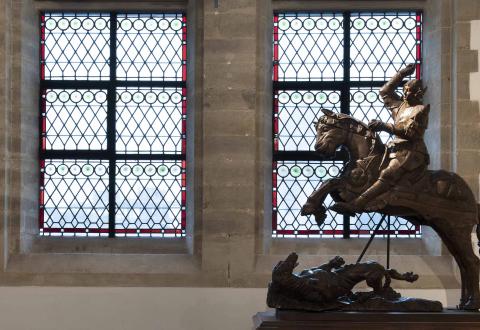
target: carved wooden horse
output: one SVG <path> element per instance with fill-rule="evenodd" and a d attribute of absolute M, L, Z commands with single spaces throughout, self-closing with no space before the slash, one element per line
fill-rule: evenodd
<path fill-rule="evenodd" d="M 420 171 L 408 173 L 402 183 L 376 198 L 365 206 L 365 212 L 375 212 L 402 217 L 414 224 L 430 226 L 436 231 L 455 259 L 460 269 L 462 286 L 461 300 L 457 308 L 467 310 L 476 310 L 480 308 L 479 274 L 480 263 L 472 248 L 471 239 L 472 230 L 476 225 L 476 235 L 480 237 L 479 205 L 470 189 L 463 179 L 456 174 L 444 171 Z M 347 115 L 334 113 L 327 110 L 322 110 L 324 114 L 316 125 L 317 137 L 315 147 L 316 152 L 326 156 L 332 156 L 337 148 L 343 145 L 348 149 L 350 160 L 340 177 L 327 180 L 310 196 L 302 209 L 302 215 L 314 214 L 319 225 L 325 220 L 325 209 L 322 205 L 327 195 L 331 194 L 334 201 L 351 202 L 375 182 L 381 170 L 385 167 L 387 154 L 386 148 L 377 135 L 361 122 Z"/>

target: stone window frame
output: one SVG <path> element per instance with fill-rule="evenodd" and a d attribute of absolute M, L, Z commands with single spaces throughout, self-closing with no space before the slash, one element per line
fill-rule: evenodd
<path fill-rule="evenodd" d="M 165 277 L 170 278 L 169 282 L 183 282 L 198 271 L 199 238 L 200 218 L 195 222 L 195 205 L 201 194 L 187 194 L 187 215 L 186 236 L 181 238 L 135 238 L 57 237 L 39 236 L 38 218 L 39 158 L 38 143 L 30 143 L 39 139 L 38 123 L 39 77 L 39 24 L 41 11 L 63 11 L 176 12 L 181 11 L 186 13 L 189 26 L 187 30 L 187 118 L 187 129 L 189 133 L 187 140 L 187 185 L 200 192 L 198 180 L 194 180 L 198 171 L 195 161 L 197 151 L 194 145 L 195 133 L 199 131 L 199 117 L 194 110 L 199 105 L 195 87 L 201 82 L 195 69 L 200 54 L 196 37 L 197 12 L 195 1 L 181 0 L 132 3 L 91 1 L 80 3 L 65 1 L 44 1 L 26 0 L 9 6 L 12 16 L 22 18 L 17 21 L 11 20 L 11 48 L 7 50 L 12 72 L 19 71 L 10 77 L 12 92 L 7 100 L 11 103 L 12 119 L 11 133 L 20 132 L 12 141 L 12 148 L 19 151 L 11 155 L 10 164 L 14 161 L 21 164 L 17 171 L 12 167 L 6 169 L 10 174 L 9 202 L 5 210 L 3 265 L 2 277 L 5 283 L 16 283 L 20 280 L 15 274 L 21 273 L 28 284 L 37 283 L 59 285 L 70 283 L 82 284 L 82 277 L 101 279 L 97 282 L 86 280 L 91 285 L 147 284 L 158 285 L 165 282 Z M 13 115 L 14 109 L 19 109 L 20 116 Z M 72 276 L 78 272 L 85 276 Z M 19 36 L 13 31 L 20 31 Z"/>
<path fill-rule="evenodd" d="M 220 1 L 220 8 L 214 8 L 214 1 L 180 1 L 158 0 L 132 2 L 82 2 L 82 10 L 153 10 L 186 8 L 189 30 L 189 54 L 193 56 L 188 69 L 195 88 L 188 88 L 189 111 L 193 112 L 188 128 L 196 143 L 187 145 L 187 153 L 192 153 L 196 162 L 187 171 L 195 178 L 187 217 L 195 222 L 188 221 L 187 238 L 183 240 L 130 241 L 126 239 L 110 241 L 80 238 L 60 239 L 51 238 L 41 242 L 35 241 L 38 200 L 37 185 L 32 185 L 38 178 L 38 162 L 31 158 L 38 150 L 28 140 L 38 139 L 38 82 L 30 77 L 38 77 L 37 19 L 39 11 L 78 9 L 79 3 L 67 1 L 9 0 L 4 13 L 0 13 L 0 26 L 7 29 L 4 52 L 0 52 L 0 77 L 5 80 L 6 87 L 0 91 L 0 98 L 6 106 L 5 115 L 0 121 L 8 138 L 2 146 L 6 151 L 0 186 L 5 187 L 2 206 L 3 224 L 0 228 L 0 285 L 105 286 L 208 286 L 265 287 L 271 277 L 271 267 L 293 250 L 299 253 L 302 267 L 318 265 L 334 255 L 343 255 L 348 262 L 354 262 L 366 239 L 336 241 L 325 239 L 272 239 L 271 234 L 271 118 L 271 30 L 273 10 L 290 10 L 379 9 L 385 5 L 382 1 L 288 1 L 264 0 Z M 424 237 L 413 242 L 392 241 L 392 265 L 409 264 L 421 275 L 420 280 L 407 288 L 457 288 L 452 260 L 430 228 L 423 228 Z M 404 1 L 390 2 L 388 7 L 424 9 L 424 26 L 432 35 L 425 38 L 425 50 L 434 54 L 440 41 L 442 50 L 449 49 L 448 32 L 428 30 L 433 22 L 429 20 L 431 10 L 439 21 L 452 14 L 449 7 L 437 9 L 437 1 Z M 237 188 L 233 183 L 224 189 L 217 190 L 225 176 L 238 168 L 225 170 L 232 160 L 243 159 L 243 153 L 249 153 L 240 173 L 247 176 L 248 184 Z M 223 119 L 228 123 L 241 121 L 229 141 L 236 144 L 234 150 L 222 148 L 212 155 L 212 150 L 219 147 L 218 141 L 224 140 Z M 255 124 L 215 109 L 224 105 L 218 96 L 220 92 L 233 99 L 229 104 L 237 105 L 243 117 L 253 120 Z M 385 257 L 385 242 L 378 240 L 371 245 L 367 255 L 383 262 Z M 438 81 L 450 72 L 434 70 L 436 65 L 423 65 L 428 81 Z M 249 75 L 245 84 L 224 85 L 243 75 L 245 70 L 255 70 L 254 85 Z M 438 141 L 444 132 L 434 125 L 426 140 Z M 231 23 L 229 17 L 240 13 L 243 32 Z M 238 63 L 231 61 L 232 49 L 237 49 L 244 58 Z M 432 108 L 448 102 L 443 96 L 441 100 L 431 100 Z M 221 159 L 225 166 L 218 171 L 211 163 Z M 234 42 L 220 38 L 227 32 L 233 34 Z M 429 90 L 451 88 L 449 82 Z M 219 83 L 212 81 L 212 77 L 227 77 Z M 228 51 L 218 53 L 216 47 L 228 47 Z M 434 166 L 439 167 L 440 161 L 433 157 Z M 232 190 L 238 195 L 227 197 Z M 217 14 L 232 10 L 224 16 Z M 240 198 L 246 192 L 250 195 Z"/>
<path fill-rule="evenodd" d="M 450 66 L 443 72 L 438 72 L 431 63 L 438 63 L 444 61 L 440 52 L 451 46 L 443 42 L 440 50 L 434 43 L 446 38 L 445 33 L 433 31 L 434 20 L 445 20 L 449 14 L 447 6 L 436 4 L 429 0 L 412 1 L 408 0 L 389 1 L 387 5 L 382 1 L 361 1 L 350 0 L 344 1 L 318 0 L 310 1 L 272 0 L 271 12 L 304 11 L 302 12 L 355 10 L 362 11 L 372 10 L 377 11 L 400 10 L 414 11 L 419 10 L 423 12 L 423 79 L 433 95 L 437 96 L 439 89 L 445 88 L 448 82 L 439 78 L 450 74 Z M 257 234 L 257 255 L 256 270 L 265 272 L 270 269 L 264 265 L 273 265 L 282 257 L 293 251 L 301 255 L 300 266 L 314 266 L 326 261 L 332 256 L 341 255 L 349 262 L 354 262 L 369 238 L 342 239 L 334 238 L 280 238 L 272 237 L 271 220 L 271 199 L 268 188 L 273 184 L 265 173 L 266 191 L 263 201 L 265 220 Z M 413 285 L 401 286 L 405 288 L 431 288 L 436 287 L 457 288 L 458 278 L 454 276 L 456 266 L 451 264 L 451 256 L 436 233 L 430 227 L 422 226 L 422 238 L 391 238 L 391 255 L 394 259 L 392 265 L 412 264 L 420 276 L 420 280 Z M 364 259 L 370 256 L 381 262 L 386 264 L 386 238 L 375 238 Z M 271 142 L 262 144 L 261 155 L 265 155 L 262 160 L 266 165 L 263 172 L 271 174 L 272 147 Z M 435 141 L 445 132 L 433 124 L 426 136 L 427 145 L 439 146 Z M 270 99 L 264 101 L 270 117 L 262 122 L 265 132 L 272 132 L 271 121 L 271 94 L 269 94 Z M 270 64 L 267 76 L 263 75 L 258 78 L 271 90 L 272 69 Z M 428 94 L 425 101 L 439 108 L 445 104 L 444 95 L 442 100 L 429 99 Z M 264 50 L 260 56 L 271 64 L 272 51 L 270 46 Z M 263 28 L 273 32 L 273 15 L 263 23 Z M 271 44 L 272 32 L 258 43 Z M 432 165 L 436 168 L 441 166 L 440 160 L 433 160 Z M 428 264 L 430 267 L 422 267 L 421 264 Z M 446 274 L 439 277 L 435 274 Z M 436 38 L 428 38 L 434 34 Z M 441 84 L 433 84 L 440 80 Z M 424 60 L 429 57 L 428 63 Z M 436 150 L 436 154 L 441 150 Z"/>

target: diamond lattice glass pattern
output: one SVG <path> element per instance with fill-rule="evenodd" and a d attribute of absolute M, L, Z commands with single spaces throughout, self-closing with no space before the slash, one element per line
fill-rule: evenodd
<path fill-rule="evenodd" d="M 88 79 L 99 80 L 108 80 L 110 73 L 109 63 L 110 51 L 110 15 L 103 13 L 44 13 L 44 20 L 41 25 L 42 33 L 41 47 L 42 75 L 45 79 L 61 80 L 65 79 L 84 80 Z"/>
<path fill-rule="evenodd" d="M 282 13 L 277 15 L 274 24 L 274 71 L 279 81 L 343 80 L 343 15 L 338 13 L 326 14 L 320 14 Z"/>
<path fill-rule="evenodd" d="M 186 225 L 186 178 L 185 174 L 186 142 L 186 18 L 184 13 L 41 13 L 40 76 L 41 148 L 40 235 L 79 236 L 184 237 Z M 108 167 L 117 169 L 108 172 Z"/>
<path fill-rule="evenodd" d="M 128 161 L 124 163 L 117 163 L 116 186 L 116 236 L 152 236 L 169 237 L 184 236 L 185 230 L 180 228 L 185 228 L 184 218 L 185 214 L 185 189 L 181 183 L 185 178 L 185 167 L 182 161 Z"/>
<path fill-rule="evenodd" d="M 78 160 L 45 160 L 41 169 L 40 234 L 54 236 L 108 236 L 108 161 Z"/>
<path fill-rule="evenodd" d="M 185 114 L 183 113 L 185 98 L 181 93 L 183 89 L 177 88 L 143 88 L 139 89 L 130 88 L 117 91 L 117 121 L 116 125 L 117 133 L 117 137 L 116 148 L 117 152 L 134 153 L 149 153 L 182 154 L 182 143 L 185 137 L 182 131 L 182 125 L 185 119 Z"/>
<path fill-rule="evenodd" d="M 275 132 L 278 132 L 275 137 L 276 141 L 275 145 L 278 146 L 278 151 L 313 151 L 316 134 L 314 124 L 322 114 L 319 110 L 322 108 L 334 111 L 339 113 L 340 101 L 340 91 L 301 91 L 281 90 L 276 93 L 275 101 L 279 110 L 274 115 Z"/>
<path fill-rule="evenodd" d="M 177 81 L 184 80 L 185 58 L 184 54 L 186 42 L 185 38 L 185 23 L 183 14 L 124 14 L 118 16 L 117 41 L 117 78 L 128 80 L 154 80 Z"/>
<path fill-rule="evenodd" d="M 351 38 L 350 55 L 351 59 L 350 76 L 351 80 L 371 81 L 378 80 L 383 81 L 387 80 L 391 77 L 399 70 L 407 64 L 412 63 L 419 63 L 420 58 L 419 54 L 421 41 L 417 29 L 421 29 L 421 22 L 417 20 L 416 12 L 404 12 L 402 13 L 352 13 L 351 18 Z"/>
<path fill-rule="evenodd" d="M 299 236 L 308 237 L 331 237 L 342 236 L 343 230 L 343 219 L 333 211 L 327 210 L 327 217 L 321 227 L 318 226 L 313 216 L 304 217 L 300 215 L 301 206 L 306 202 L 308 196 L 324 181 L 330 178 L 339 176 L 343 167 L 343 162 L 326 161 L 322 162 L 314 161 L 278 161 L 274 163 L 273 218 L 273 237 L 295 237 Z M 332 204 L 332 200 L 329 196 L 323 205 L 327 208 Z"/>
<path fill-rule="evenodd" d="M 42 114 L 42 123 L 45 127 L 42 133 L 42 138 L 44 142 L 43 149 L 50 150 L 102 150 L 106 149 L 107 145 L 106 121 L 107 117 L 107 95 L 105 91 L 101 90 L 82 90 L 78 89 L 72 90 L 57 90 L 48 89 L 42 96 L 45 111 Z"/>
<path fill-rule="evenodd" d="M 379 120 L 388 123 L 392 123 L 393 119 L 389 110 L 384 105 L 379 96 L 379 88 L 350 88 L 350 114 L 356 118 L 367 124 L 372 120 Z M 392 136 L 388 133 L 383 131 L 378 133 L 383 143 L 386 143 L 392 139 Z M 398 96 L 402 96 L 401 89 L 397 89 Z"/>
<path fill-rule="evenodd" d="M 350 231 L 351 237 L 369 237 L 373 232 L 378 223 L 381 219 L 381 214 L 377 213 L 364 213 L 360 215 L 357 215 L 351 219 Z M 396 237 L 421 237 L 420 226 L 416 226 L 404 219 L 403 218 L 390 216 L 390 234 Z M 376 234 L 377 237 L 387 237 L 388 233 L 388 229 L 387 220 L 385 220 L 380 227 Z"/>
<path fill-rule="evenodd" d="M 306 162 L 314 156 L 304 152 L 312 152 L 315 139 L 313 123 L 321 114 L 320 109 L 324 108 L 338 112 L 348 113 L 366 123 L 373 119 L 392 122 L 390 113 L 378 97 L 379 87 L 407 63 L 416 63 L 416 73 L 406 79 L 421 77 L 422 14 L 418 12 L 346 12 L 342 13 L 279 13 L 274 15 L 273 38 L 273 72 L 274 88 L 273 127 L 274 135 L 274 204 L 273 236 L 308 237 L 313 233 L 308 231 L 316 225 L 312 221 L 299 215 L 300 206 L 320 181 L 314 177 L 298 182 L 282 179 L 277 170 L 285 168 L 280 164 Z M 372 213 L 350 218 L 350 230 L 343 233 L 344 237 L 362 237 L 370 234 L 380 219 L 379 214 Z M 400 218 L 390 217 L 390 234 L 399 237 L 419 237 L 421 233 L 419 228 Z M 330 228 L 338 236 L 342 236 L 344 221 L 347 217 L 329 214 Z M 311 97 L 311 93 L 323 96 L 334 91 L 335 101 L 331 102 L 328 95 L 322 98 L 328 102 L 317 102 L 318 97 Z M 335 158 L 340 164 L 348 160 L 342 152 L 336 154 Z M 387 132 L 380 132 L 380 136 L 384 144 L 392 139 Z M 314 91 L 319 81 L 327 91 Z M 350 37 L 349 48 L 344 48 L 346 35 Z M 292 189 L 282 188 L 286 181 L 292 185 Z M 342 67 L 345 55 L 349 66 Z M 379 234 L 386 235 L 387 231 L 382 227 Z M 343 24 L 344 17 L 349 18 L 348 24 Z M 349 94 L 349 103 L 342 97 Z M 401 96 L 401 87 L 396 91 Z"/>

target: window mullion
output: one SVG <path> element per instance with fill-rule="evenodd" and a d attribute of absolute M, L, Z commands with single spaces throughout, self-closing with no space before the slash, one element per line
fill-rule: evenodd
<path fill-rule="evenodd" d="M 115 158 L 116 150 L 115 132 L 116 112 L 116 89 L 115 85 L 116 77 L 116 68 L 117 58 L 116 54 L 117 36 L 116 30 L 117 24 L 117 14 L 113 12 L 110 15 L 110 60 L 109 58 L 110 66 L 110 84 L 108 88 L 107 119 L 107 142 L 109 158 L 109 237 L 115 237 L 115 195 L 116 187 L 115 183 L 116 169 L 116 156 Z"/>
<path fill-rule="evenodd" d="M 343 48 L 344 52 L 343 57 L 343 79 L 344 83 L 341 90 L 341 112 L 345 114 L 350 114 L 350 72 L 350 26 L 351 28 L 350 19 L 350 12 L 343 12 L 343 25 L 344 29 L 343 36 L 344 43 Z M 347 239 L 350 238 L 350 215 L 343 215 L 343 238 Z M 346 165 L 346 160 L 343 160 L 344 166 Z"/>

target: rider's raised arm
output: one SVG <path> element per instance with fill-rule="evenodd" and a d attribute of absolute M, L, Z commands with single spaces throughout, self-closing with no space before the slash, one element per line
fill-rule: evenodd
<path fill-rule="evenodd" d="M 404 78 L 413 73 L 415 69 L 414 64 L 409 64 L 404 68 L 400 70 L 380 89 L 379 93 L 386 107 L 390 109 L 396 108 L 401 102 L 401 98 L 395 91 L 401 84 Z"/>

